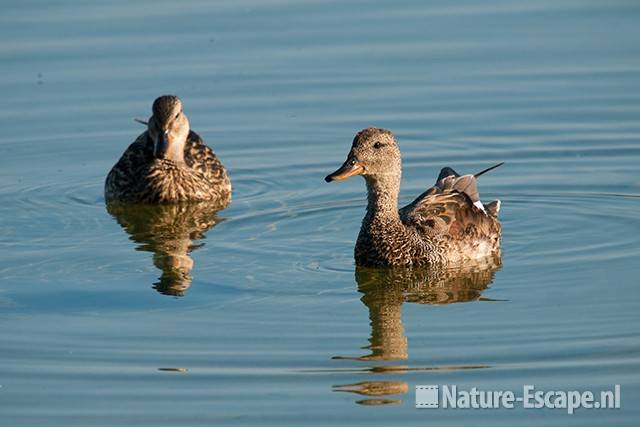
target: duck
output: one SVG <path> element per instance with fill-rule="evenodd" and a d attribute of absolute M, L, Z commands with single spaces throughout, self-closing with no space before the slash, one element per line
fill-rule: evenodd
<path fill-rule="evenodd" d="M 152 115 L 148 121 L 135 119 L 148 127 L 125 151 L 106 177 L 104 191 L 106 202 L 115 201 L 139 203 L 171 203 L 207 201 L 218 204 L 222 209 L 230 203 L 232 190 L 231 183 L 227 170 L 211 148 L 207 146 L 201 137 L 190 129 L 189 121 L 183 110 L 182 101 L 175 95 L 163 95 L 154 100 L 152 107 Z"/>
<path fill-rule="evenodd" d="M 448 166 L 441 170 L 435 184 L 420 195 L 411 203 L 399 209 L 398 204 L 402 169 L 400 148 L 393 133 L 387 129 L 371 127 L 362 130 L 356 134 L 346 160 L 339 169 L 325 177 L 326 182 L 345 180 L 353 176 L 360 175 L 364 177 L 367 190 L 367 206 L 354 251 L 355 265 L 376 267 L 417 266 L 449 266 L 500 254 L 502 228 L 498 218 L 501 202 L 497 200 L 485 205 L 481 202 L 477 188 L 477 178 L 483 174 L 498 167 L 502 162 L 473 175 L 460 175 Z"/>

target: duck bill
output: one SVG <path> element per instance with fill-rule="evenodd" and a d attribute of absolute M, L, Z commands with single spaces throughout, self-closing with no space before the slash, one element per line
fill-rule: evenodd
<path fill-rule="evenodd" d="M 166 157 L 169 146 L 168 134 L 165 132 L 161 132 L 155 145 L 154 150 L 154 156 L 159 159 L 162 159 Z"/>
<path fill-rule="evenodd" d="M 365 168 L 360 164 L 356 161 L 352 159 L 348 159 L 339 169 L 325 177 L 325 182 L 340 181 L 345 180 L 352 176 L 364 174 Z"/>

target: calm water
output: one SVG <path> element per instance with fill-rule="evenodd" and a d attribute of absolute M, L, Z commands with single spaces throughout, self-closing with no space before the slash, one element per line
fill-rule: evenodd
<path fill-rule="evenodd" d="M 5 3 L 0 18 L 1 105 L 0 134 L 0 414 L 6 426 L 345 425 L 636 425 L 640 395 L 640 264 L 640 6 L 635 0 L 602 2 L 569 0 L 457 2 L 405 1 L 392 3 L 291 1 L 89 3 L 66 0 L 55 5 L 38 1 Z M 429 187 L 444 164 L 471 173 L 502 160 L 506 165 L 481 179 L 482 198 L 503 200 L 504 243 L 501 263 L 454 273 L 356 271 L 351 254 L 364 209 L 364 183 L 359 179 L 328 185 L 321 179 L 343 162 L 354 132 L 372 124 L 395 131 L 404 155 L 402 203 Z M 134 211 L 104 206 L 102 179 L 124 149 L 142 129 L 131 118 L 148 116 L 152 99 L 165 92 L 181 95 L 192 125 L 219 154 L 230 170 L 236 191 L 231 207 L 215 215 L 204 206 Z M 418 384 L 451 384 L 495 390 L 520 390 L 525 383 L 549 390 L 599 390 L 622 384 L 622 410 L 580 411 L 571 417 L 561 410 L 415 410 L 413 389 Z"/>

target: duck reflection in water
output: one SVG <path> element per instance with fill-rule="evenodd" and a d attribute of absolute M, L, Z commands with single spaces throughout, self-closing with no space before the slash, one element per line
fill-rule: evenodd
<path fill-rule="evenodd" d="M 334 358 L 369 362 L 376 361 L 408 360 L 408 342 L 402 321 L 402 306 L 405 302 L 434 305 L 486 300 L 480 295 L 492 282 L 495 274 L 501 267 L 501 254 L 497 253 L 489 257 L 457 268 L 437 269 L 395 268 L 378 268 L 356 267 L 355 276 L 359 291 L 363 294 L 361 300 L 368 309 L 371 328 L 371 334 L 367 348 L 371 352 L 361 356 L 351 357 L 339 356 Z M 410 390 L 405 381 L 365 381 L 359 383 L 334 386 L 334 391 L 350 392 L 374 398 L 358 401 L 359 404 L 374 405 L 401 403 L 396 399 L 385 399 L 383 396 L 405 394 Z M 405 366 L 384 365 L 369 367 L 363 370 L 376 374 L 399 374 L 414 370 L 443 370 L 480 368 L 484 366 L 461 366 L 412 368 Z"/>
<path fill-rule="evenodd" d="M 139 244 L 135 250 L 153 252 L 153 263 L 162 273 L 158 281 L 152 285 L 159 292 L 165 295 L 176 296 L 183 296 L 192 283 L 191 272 L 195 263 L 189 254 L 204 244 L 195 244 L 194 241 L 204 239 L 204 233 L 216 225 L 221 220 L 215 214 L 221 209 L 220 205 L 207 202 L 200 202 L 152 205 L 146 204 L 130 204 L 119 202 L 109 202 L 106 209 L 125 230 L 130 235 L 130 239 Z"/>

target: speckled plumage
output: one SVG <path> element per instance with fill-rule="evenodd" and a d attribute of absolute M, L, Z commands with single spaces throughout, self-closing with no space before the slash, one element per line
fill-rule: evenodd
<path fill-rule="evenodd" d="M 190 132 L 185 145 L 185 165 L 179 165 L 170 160 L 158 159 L 153 156 L 153 142 L 149 136 L 149 132 L 145 131 L 128 148 L 107 176 L 105 187 L 105 199 L 110 200 L 117 200 L 133 202 L 147 202 L 151 203 L 164 202 L 199 201 L 219 201 L 223 204 L 231 198 L 231 184 L 225 169 L 214 153 L 194 131 Z"/>
<path fill-rule="evenodd" d="M 148 123 L 149 128 L 132 143 L 109 173 L 105 182 L 105 199 L 112 200 L 152 203 L 173 203 L 189 201 L 208 201 L 218 203 L 221 208 L 227 206 L 231 197 L 231 183 L 226 170 L 215 154 L 195 132 L 189 130 L 189 123 L 181 108 L 181 103 L 177 97 L 165 96 L 154 101 L 153 114 Z M 161 139 L 163 131 L 165 138 Z"/>
<path fill-rule="evenodd" d="M 459 176 L 450 168 L 444 168 L 436 185 L 422 194 L 410 204 L 398 210 L 397 200 L 400 187 L 401 169 L 400 151 L 392 133 L 384 129 L 368 128 L 357 134 L 346 162 L 336 172 L 326 177 L 327 181 L 345 179 L 354 175 L 363 175 L 367 184 L 368 204 L 354 251 L 356 263 L 363 266 L 382 266 L 445 265 L 493 255 L 500 252 L 501 226 L 497 218 L 499 202 L 494 202 L 484 207 L 480 204 L 474 205 L 474 198 L 477 194 L 474 175 Z"/>

